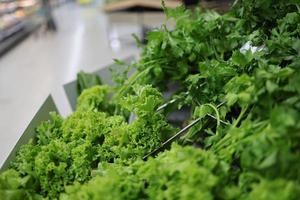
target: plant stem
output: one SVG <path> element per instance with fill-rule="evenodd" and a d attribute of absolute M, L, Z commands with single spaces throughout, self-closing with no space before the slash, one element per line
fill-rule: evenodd
<path fill-rule="evenodd" d="M 242 109 L 236 121 L 234 122 L 233 127 L 236 127 L 239 123 L 243 117 L 248 108 L 248 104 L 246 107 L 242 108 Z"/>

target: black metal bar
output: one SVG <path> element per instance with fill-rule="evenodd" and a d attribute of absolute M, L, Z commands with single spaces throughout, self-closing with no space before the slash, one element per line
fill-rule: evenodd
<path fill-rule="evenodd" d="M 143 160 L 145 160 L 150 156 L 154 155 L 159 151 L 166 145 L 172 142 L 179 137 L 186 131 L 192 127 L 196 124 L 202 119 L 199 118 L 195 120 L 187 126 L 182 129 L 170 138 L 160 145 L 161 146 L 157 148 L 145 156 L 144 155 Z"/>

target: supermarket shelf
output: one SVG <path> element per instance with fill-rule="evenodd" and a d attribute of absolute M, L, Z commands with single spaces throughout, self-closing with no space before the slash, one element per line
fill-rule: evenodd
<path fill-rule="evenodd" d="M 25 0 L 21 1 L 20 1 L 18 5 L 20 9 L 21 8 L 25 8 L 34 6 L 38 4 L 38 2 L 34 0 L 28 0 L 24 1 Z"/>
<path fill-rule="evenodd" d="M 10 2 L 0 2 L 0 16 L 6 14 L 8 14 L 14 12 L 18 9 L 18 3 L 14 1 Z"/>
<path fill-rule="evenodd" d="M 26 9 L 31 8 L 38 5 L 38 2 L 35 0 L 22 0 L 20 1 L 12 1 L 6 2 L 0 1 L 0 17 L 7 14 L 11 14 L 17 11 L 18 10 L 22 10 Z"/>
<path fill-rule="evenodd" d="M 33 31 L 39 27 L 42 22 L 41 16 L 37 15 L 40 8 L 40 2 L 37 0 L 0 0 L 0 56 L 13 47 L 29 35 Z M 70 0 L 50 0 L 53 7 L 58 7 L 63 4 Z"/>
<path fill-rule="evenodd" d="M 23 21 L 25 21 L 33 15 L 35 15 L 40 9 L 40 5 L 37 0 L 16 0 L 2 1 L 0 0 L 0 43 L 6 36 L 11 34 L 19 30 L 22 25 Z M 52 6 L 56 8 L 65 3 L 69 2 L 71 0 L 51 0 L 51 4 L 53 4 Z"/>
<path fill-rule="evenodd" d="M 15 22 L 16 23 L 10 25 L 10 26 L 5 28 L 5 29 L 0 31 L 0 42 L 1 42 L 10 36 L 19 31 L 23 28 L 25 27 L 25 25 L 24 21 L 19 21 Z"/>
<path fill-rule="evenodd" d="M 6 53 L 16 45 L 22 41 L 33 32 L 38 29 L 38 28 L 41 24 L 41 22 L 39 21 L 33 21 L 25 20 L 27 21 L 23 21 L 18 25 L 13 27 L 10 33 L 9 34 L 8 32 L 6 37 L 3 37 L 2 41 L 0 41 L 0 56 L 2 56 Z"/>

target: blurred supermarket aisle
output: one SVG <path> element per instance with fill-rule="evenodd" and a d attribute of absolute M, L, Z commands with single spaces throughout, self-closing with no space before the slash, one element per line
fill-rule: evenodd
<path fill-rule="evenodd" d="M 61 85 L 76 78 L 76 73 L 81 69 L 88 71 L 93 71 L 111 63 L 113 58 L 125 58 L 131 55 L 137 54 L 138 50 L 131 45 L 125 48 L 121 48 L 119 42 L 111 38 L 112 46 L 108 41 L 108 33 L 113 36 L 118 34 L 113 26 L 108 26 L 108 20 L 106 15 L 100 12 L 99 6 L 90 6 L 80 7 L 74 3 L 69 3 L 55 10 L 55 16 L 59 31 L 54 34 L 44 34 L 40 33 L 31 36 L 15 48 L 0 59 L 0 156 L 0 165 L 1 165 L 36 112 L 49 93 L 52 93 L 61 113 L 65 115 L 69 113 L 70 109 L 63 92 Z M 134 31 L 134 27 L 125 25 L 123 29 L 128 32 Z"/>

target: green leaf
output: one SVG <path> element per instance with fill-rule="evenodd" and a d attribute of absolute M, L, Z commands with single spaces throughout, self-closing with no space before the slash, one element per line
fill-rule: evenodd
<path fill-rule="evenodd" d="M 239 52 L 241 51 L 235 51 L 232 56 L 232 61 L 234 64 L 239 66 L 243 68 L 244 67 L 249 64 L 250 64 L 250 63 L 254 58 L 254 56 L 250 50 L 249 50 L 244 53 Z"/>
<path fill-rule="evenodd" d="M 228 106 L 231 106 L 236 103 L 238 99 L 238 95 L 237 95 L 233 93 L 228 93 L 225 98 Z"/>
<path fill-rule="evenodd" d="M 266 84 L 266 88 L 267 90 L 270 94 L 274 92 L 278 87 L 278 85 L 273 82 L 269 80 L 267 80 Z"/>
<path fill-rule="evenodd" d="M 86 73 L 82 71 L 80 71 L 77 75 L 77 84 L 78 94 L 81 94 L 84 89 L 87 89 L 97 85 L 101 85 L 102 84 L 101 80 L 99 76 L 93 73 Z"/>
<path fill-rule="evenodd" d="M 274 151 L 263 160 L 258 167 L 261 169 L 267 168 L 273 165 L 277 162 L 277 151 Z"/>
<path fill-rule="evenodd" d="M 205 105 L 200 105 L 202 106 L 197 106 L 195 109 L 194 114 L 194 118 L 198 118 L 202 119 L 203 118 L 208 114 L 212 113 L 213 109 L 209 106 Z"/>

